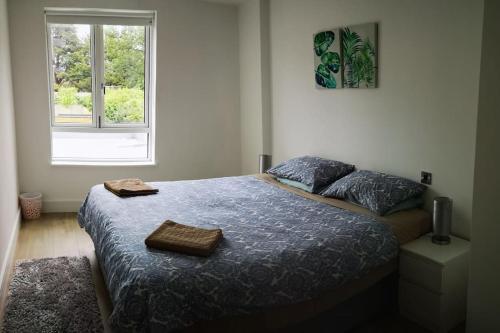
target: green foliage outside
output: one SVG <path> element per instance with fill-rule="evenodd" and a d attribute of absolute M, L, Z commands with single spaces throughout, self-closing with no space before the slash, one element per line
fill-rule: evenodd
<path fill-rule="evenodd" d="M 55 80 L 55 87 L 56 92 L 61 87 L 75 88 L 79 91 L 87 92 L 91 92 L 91 77 L 90 54 L 90 37 L 87 35 L 81 39 L 79 37 L 74 26 L 70 25 L 58 25 L 52 27 L 51 31 L 52 35 L 52 59 L 54 68 Z"/>
<path fill-rule="evenodd" d="M 144 113 L 143 102 L 144 104 L 144 92 L 138 89 L 121 88 L 117 89 L 108 89 L 105 96 L 105 121 L 114 123 L 131 122 L 142 122 Z M 83 107 L 87 110 L 92 110 L 92 97 L 91 93 L 77 93 L 77 89 L 73 87 L 60 87 L 58 92 L 55 95 L 55 103 L 67 107 L 74 105 L 79 105 Z"/>
<path fill-rule="evenodd" d="M 105 97 L 105 121 L 114 123 L 127 122 L 144 122 L 144 27 L 126 27 L 104 26 L 105 81 L 107 87 Z M 90 48 L 90 35 L 77 30 L 74 25 L 55 25 L 51 27 L 52 39 L 52 56 L 55 80 L 55 103 L 66 108 L 77 105 L 88 111 L 92 111 L 92 74 Z"/>
<path fill-rule="evenodd" d="M 104 28 L 105 42 L 105 81 L 107 86 L 116 86 L 130 88 L 144 89 L 144 28 L 126 27 L 121 31 L 112 26 L 107 26 Z"/>
<path fill-rule="evenodd" d="M 92 110 L 92 97 L 91 93 L 84 93 L 86 94 L 81 94 L 77 96 L 76 95 L 77 103 L 78 104 L 82 106 L 88 110 Z"/>
<path fill-rule="evenodd" d="M 56 95 L 56 103 L 65 106 L 63 107 L 68 107 L 70 106 L 78 103 L 78 100 L 76 95 L 77 93 L 77 88 L 73 87 L 60 87 L 58 92 Z"/>
<path fill-rule="evenodd" d="M 143 107 L 144 101 L 144 94 L 142 90 L 136 89 L 122 88 L 120 89 L 114 89 L 106 91 L 105 102 L 105 116 L 106 122 L 142 122 L 144 115 Z"/>

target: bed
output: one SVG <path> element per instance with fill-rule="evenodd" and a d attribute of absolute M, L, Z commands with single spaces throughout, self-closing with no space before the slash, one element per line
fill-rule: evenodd
<path fill-rule="evenodd" d="M 109 319 L 111 326 L 119 332 L 169 332 L 227 318 L 243 318 L 264 313 L 269 309 L 281 309 L 318 300 L 325 305 L 325 295 L 344 299 L 394 270 L 400 244 L 415 238 L 428 231 L 430 223 L 429 215 L 420 209 L 397 213 L 387 218 L 378 218 L 363 208 L 341 201 L 307 193 L 279 183 L 267 175 L 257 175 L 186 181 L 158 182 L 151 184 L 159 189 L 159 193 L 151 196 L 120 198 L 97 185 L 92 188 L 78 214 L 78 221 L 92 238 L 113 306 L 113 311 Z M 211 257 L 204 258 L 148 249 L 143 240 L 167 218 L 180 223 L 207 228 L 222 228 L 225 237 Z"/>

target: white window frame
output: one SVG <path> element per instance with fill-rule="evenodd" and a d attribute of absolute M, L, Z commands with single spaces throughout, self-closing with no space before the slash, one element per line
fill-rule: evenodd
<path fill-rule="evenodd" d="M 50 164 L 55 165 L 155 165 L 155 99 L 156 83 L 155 79 L 156 67 L 156 11 L 150 11 L 92 9 L 45 8 L 45 17 L 47 52 L 47 63 L 49 83 L 49 97 L 51 149 Z M 103 48 L 104 44 L 102 26 L 112 24 L 145 25 L 145 31 L 144 112 L 144 123 L 128 123 L 117 124 L 105 123 L 104 118 L 104 53 Z M 50 23 L 85 24 L 90 26 L 90 45 L 92 74 L 92 124 L 63 123 L 57 124 L 55 120 L 54 77 L 52 62 L 52 52 Z M 143 159 L 133 158 L 109 158 L 103 159 L 81 158 L 53 158 L 53 132 L 106 133 L 147 133 L 148 141 L 147 158 Z M 145 19 L 149 24 L 144 24 Z"/>

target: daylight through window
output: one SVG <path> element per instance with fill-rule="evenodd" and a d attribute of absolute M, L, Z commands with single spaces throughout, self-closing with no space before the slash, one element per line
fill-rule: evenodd
<path fill-rule="evenodd" d="M 152 132 L 153 90 L 153 32 L 154 13 L 129 11 L 122 13 L 103 11 L 95 13 L 84 11 L 46 9 L 47 26 L 52 135 L 52 162 L 89 162 L 94 163 L 153 162 Z"/>

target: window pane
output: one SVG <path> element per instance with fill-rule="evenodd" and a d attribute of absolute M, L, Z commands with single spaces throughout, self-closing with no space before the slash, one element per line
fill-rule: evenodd
<path fill-rule="evenodd" d="M 53 83 L 54 105 L 54 120 L 56 124 L 92 124 L 92 82 L 90 25 L 64 24 L 49 24 L 51 38 L 52 54 Z"/>
<path fill-rule="evenodd" d="M 148 156 L 148 133 L 93 133 L 71 132 L 53 132 L 52 137 L 52 141 L 53 159 L 65 159 L 94 160 L 103 161 L 117 159 L 126 159 L 145 160 Z"/>
<path fill-rule="evenodd" d="M 145 34 L 146 28 L 143 26 L 125 26 L 109 25 L 103 26 L 104 36 L 104 76 L 106 89 L 104 97 L 104 117 L 105 123 L 112 124 L 141 123 L 145 123 L 145 96 L 144 92 L 145 72 Z"/>

